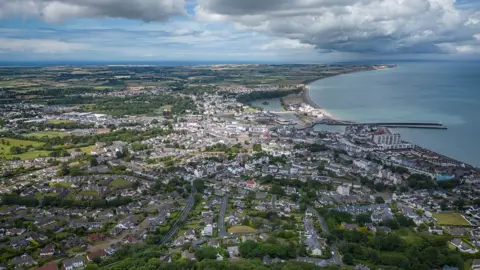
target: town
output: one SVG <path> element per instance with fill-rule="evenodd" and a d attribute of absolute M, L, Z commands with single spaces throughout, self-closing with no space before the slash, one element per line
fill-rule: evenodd
<path fill-rule="evenodd" d="M 142 76 L 132 73 L 141 67 L 114 67 L 129 76 L 111 74 L 115 80 L 137 80 L 124 89 L 117 86 L 103 92 L 67 89 L 56 97 L 41 94 L 36 90 L 19 94 L 26 99 L 13 102 L 14 86 L 1 89 L 9 101 L 0 107 L 2 131 L 0 146 L 2 177 L 0 183 L 0 269 L 128 269 L 147 264 L 177 263 L 240 262 L 250 259 L 261 266 L 293 264 L 330 269 L 477 269 L 480 265 L 480 224 L 479 169 L 403 140 L 394 128 L 364 125 L 348 125 L 343 132 L 328 132 L 309 127 L 305 120 L 329 117 L 300 98 L 292 101 L 312 78 L 295 79 L 294 82 L 246 85 L 216 86 L 213 72 L 202 66 L 204 76 L 190 68 L 178 68 L 183 77 L 196 83 L 187 89 L 179 89 L 178 82 L 148 85 L 141 84 Z M 261 97 L 290 99 L 285 108 L 298 118 L 285 119 L 281 113 L 270 112 L 250 105 L 250 100 Z M 94 71 L 55 72 L 55 79 L 77 84 L 92 72 L 104 69 L 96 67 Z M 324 67 L 329 75 L 370 69 L 375 67 Z M 212 66 L 212 71 L 229 71 L 229 66 Z M 154 76 L 150 67 L 144 67 L 149 80 Z M 292 67 L 279 67 L 280 73 Z M 234 69 L 253 68 L 236 65 Z"/>

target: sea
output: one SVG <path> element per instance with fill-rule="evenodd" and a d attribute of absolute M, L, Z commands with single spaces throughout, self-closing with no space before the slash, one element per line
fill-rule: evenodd
<path fill-rule="evenodd" d="M 339 119 L 368 122 L 381 121 L 396 121 L 401 122 L 414 121 L 441 122 L 447 126 L 448 130 L 408 129 L 394 129 L 401 134 L 402 139 L 480 168 L 480 62 L 474 62 L 436 61 L 434 62 L 410 62 L 398 63 L 396 68 L 384 70 L 369 71 L 342 75 L 316 81 L 311 85 L 310 92 L 311 99 Z"/>

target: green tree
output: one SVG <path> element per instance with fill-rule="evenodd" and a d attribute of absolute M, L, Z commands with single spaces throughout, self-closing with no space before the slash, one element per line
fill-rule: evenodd
<path fill-rule="evenodd" d="M 354 256 L 353 258 L 352 254 L 348 253 L 344 255 L 343 258 L 343 262 L 348 265 L 353 265 L 354 263 Z"/>
<path fill-rule="evenodd" d="M 195 251 L 195 256 L 198 261 L 203 261 L 201 260 L 208 259 L 212 260 L 216 259 L 218 252 L 216 248 L 212 247 L 202 247 L 204 248 L 200 248 Z"/>
<path fill-rule="evenodd" d="M 197 190 L 198 192 L 202 193 L 204 191 L 205 187 L 204 181 L 199 179 L 197 179 L 193 181 L 193 185 Z"/>
<path fill-rule="evenodd" d="M 363 225 L 363 224 L 371 222 L 371 218 L 369 214 L 365 213 L 357 215 L 355 219 L 358 224 Z"/>
<path fill-rule="evenodd" d="M 253 151 L 257 152 L 261 152 L 262 150 L 262 145 L 258 143 L 257 144 L 253 144 Z"/>
<path fill-rule="evenodd" d="M 90 156 L 90 166 L 93 167 L 98 166 L 98 163 L 97 158 L 92 156 L 91 158 Z"/>
<path fill-rule="evenodd" d="M 384 197 L 378 196 L 376 198 L 375 196 L 375 201 L 378 205 L 379 204 L 385 203 L 385 200 L 382 198 Z"/>

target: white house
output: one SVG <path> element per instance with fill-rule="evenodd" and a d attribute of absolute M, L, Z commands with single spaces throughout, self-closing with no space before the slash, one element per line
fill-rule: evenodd
<path fill-rule="evenodd" d="M 210 224 L 209 224 L 205 226 L 202 232 L 202 235 L 205 236 L 212 236 L 213 234 L 213 226 Z"/>

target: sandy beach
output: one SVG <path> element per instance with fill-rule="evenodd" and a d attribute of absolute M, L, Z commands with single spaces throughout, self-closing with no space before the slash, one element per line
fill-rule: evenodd
<path fill-rule="evenodd" d="M 338 118 L 325 109 L 321 107 L 313 101 L 310 97 L 310 84 L 309 84 L 305 86 L 302 97 L 303 97 L 304 102 L 315 108 L 321 112 L 325 117 L 336 120 L 340 120 Z"/>

